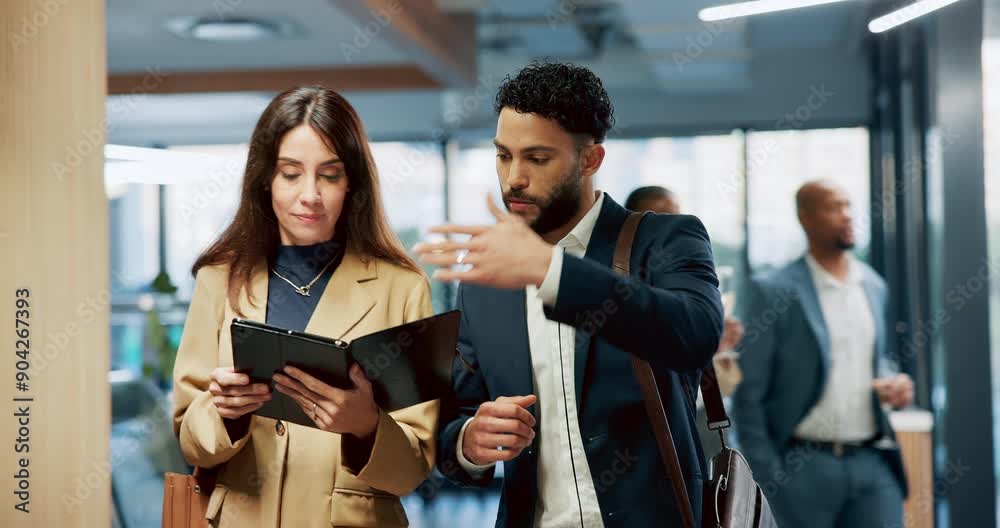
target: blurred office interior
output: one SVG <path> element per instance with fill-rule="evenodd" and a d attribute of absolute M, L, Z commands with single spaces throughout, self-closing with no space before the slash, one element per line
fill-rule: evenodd
<path fill-rule="evenodd" d="M 621 204 L 635 187 L 661 184 L 678 194 L 683 209 L 700 217 L 710 231 L 723 284 L 739 309 L 747 277 L 791 261 L 806 249 L 792 199 L 804 181 L 827 177 L 844 186 L 853 200 L 859 255 L 877 269 L 890 285 L 900 367 L 917 381 L 917 405 L 931 416 L 927 493 L 916 497 L 923 515 L 938 527 L 997 526 L 1000 434 L 1000 283 L 992 272 L 1000 266 L 1000 0 L 962 0 L 882 33 L 871 32 L 868 21 L 911 2 L 848 1 L 713 22 L 702 21 L 697 13 L 720 0 L 296 0 L 106 1 L 108 89 L 105 181 L 108 204 L 111 291 L 112 489 L 117 525 L 130 528 L 158 527 L 163 471 L 186 471 L 167 418 L 171 368 L 194 284 L 190 271 L 194 259 L 231 219 L 239 194 L 247 140 L 257 117 L 274 94 L 291 85 L 320 82 L 343 91 L 362 118 L 371 139 L 391 222 L 407 248 L 422 238 L 427 227 L 445 222 L 488 222 L 483 196 L 496 188 L 493 97 L 503 76 L 538 58 L 588 65 L 603 79 L 615 105 L 616 123 L 596 185 Z M 460 490 L 433 479 L 404 502 L 414 528 L 493 526 L 500 485 L 481 491 Z M 434 284 L 435 311 L 450 309 L 454 285 Z M 952 298 L 960 284 L 969 292 L 959 306 Z M 934 322 L 940 309 L 950 314 L 947 325 Z M 988 280 L 971 281 L 984 266 Z M 955 477 L 956 462 L 969 468 Z"/>

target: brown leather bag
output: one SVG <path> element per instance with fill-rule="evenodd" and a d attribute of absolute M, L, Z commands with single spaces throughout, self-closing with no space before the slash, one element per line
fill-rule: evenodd
<path fill-rule="evenodd" d="M 206 516 L 209 500 L 214 489 L 217 472 L 213 470 L 206 470 L 202 468 L 196 468 L 193 475 L 173 473 L 166 473 L 164 477 L 164 486 L 162 528 L 205 528 L 209 526 Z"/>
<path fill-rule="evenodd" d="M 731 425 L 716 378 L 714 367 L 710 362 L 702 377 L 701 387 L 710 430 L 718 430 L 723 446 L 722 451 L 712 459 L 712 478 L 704 483 L 701 528 L 777 528 L 766 498 L 754 479 L 750 468 L 742 453 L 726 445 L 725 430 Z M 643 394 L 646 409 L 681 515 L 684 528 L 695 528 L 695 519 L 664 406 L 654 373 L 648 362 L 632 356 L 632 363 L 638 383 Z M 630 277 L 630 260 L 634 238 L 644 213 L 631 212 L 622 227 L 616 245 L 613 261 L 615 272 Z"/>

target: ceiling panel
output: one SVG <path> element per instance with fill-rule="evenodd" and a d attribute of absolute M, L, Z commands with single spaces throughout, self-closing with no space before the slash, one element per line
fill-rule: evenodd
<path fill-rule="evenodd" d="M 849 24 L 852 12 L 867 9 L 867 5 L 860 5 L 854 2 L 839 3 L 754 16 L 749 21 L 750 46 L 759 49 L 783 49 L 792 48 L 801 49 L 824 48 L 847 48 L 849 39 L 857 38 L 861 35 L 850 35 Z"/>
<path fill-rule="evenodd" d="M 153 0 L 111 0 L 107 7 L 108 65 L 110 73 L 135 72 L 156 66 L 168 71 L 189 71 L 278 68 L 286 69 L 314 66 L 405 63 L 409 60 L 376 32 L 374 38 L 358 37 L 355 19 L 346 16 L 326 0 L 284 0 L 279 3 L 266 0 L 217 0 L 213 2 L 190 0 L 175 0 L 168 2 Z M 164 27 L 169 18 L 182 16 L 207 17 L 214 19 L 262 18 L 291 21 L 301 33 L 295 37 L 244 42 L 209 42 L 176 37 Z M 377 22 L 372 27 L 381 29 Z"/>

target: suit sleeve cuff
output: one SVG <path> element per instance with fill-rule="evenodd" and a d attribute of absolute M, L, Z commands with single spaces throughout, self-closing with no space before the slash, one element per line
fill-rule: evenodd
<path fill-rule="evenodd" d="M 464 455 L 462 448 L 464 436 L 466 429 L 472 420 L 470 419 L 463 424 L 458 436 L 456 450 L 458 462 L 462 469 L 475 479 L 481 479 L 486 473 L 494 468 L 495 464 L 480 465 L 472 463 Z"/>
<path fill-rule="evenodd" d="M 556 245 L 552 249 L 552 257 L 547 271 L 542 283 L 538 289 L 538 295 L 545 306 L 555 306 L 557 299 L 561 276 L 564 253 L 564 249 Z"/>
<path fill-rule="evenodd" d="M 211 468 L 228 461 L 248 443 L 252 426 L 250 423 L 238 438 L 232 438 L 223 418 L 219 413 L 213 402 L 211 393 L 205 391 L 193 400 L 186 412 L 181 426 L 179 439 L 185 459 L 189 464 L 200 467 Z"/>
<path fill-rule="evenodd" d="M 411 445 L 407 436 L 398 423 L 388 413 L 379 409 L 379 421 L 373 438 L 367 446 L 364 442 L 350 435 L 343 435 L 341 442 L 341 464 L 354 476 L 383 491 L 390 491 L 391 486 L 386 483 L 384 477 L 390 475 L 402 467 L 397 455 L 411 451 Z"/>
<path fill-rule="evenodd" d="M 434 464 L 434 435 L 437 425 L 439 401 L 434 400 L 389 413 L 379 409 L 379 421 L 372 440 L 361 440 L 351 435 L 341 435 L 341 465 L 348 473 L 365 482 L 373 488 L 398 496 L 408 495 L 426 478 Z"/>

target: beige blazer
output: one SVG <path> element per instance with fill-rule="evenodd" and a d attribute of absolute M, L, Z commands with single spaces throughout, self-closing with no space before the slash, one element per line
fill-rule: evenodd
<path fill-rule="evenodd" d="M 433 468 L 439 401 L 429 402 L 390 413 L 382 412 L 370 457 L 364 466 L 353 470 L 343 462 L 341 435 L 253 415 L 247 435 L 232 442 L 208 391 L 211 371 L 218 366 L 233 366 L 230 321 L 237 316 L 227 300 L 227 266 L 211 266 L 199 270 L 174 370 L 174 430 L 188 464 L 208 468 L 223 465 L 206 514 L 213 526 L 268 527 L 401 527 L 409 525 L 398 497 L 412 492 Z M 364 261 L 349 249 L 324 291 L 305 331 L 346 341 L 387 327 L 433 315 L 427 278 L 383 260 Z M 250 284 L 258 306 L 251 306 L 243 294 L 239 298 L 246 319 L 264 322 L 268 287 L 268 269 L 260 265 Z"/>

